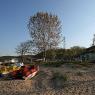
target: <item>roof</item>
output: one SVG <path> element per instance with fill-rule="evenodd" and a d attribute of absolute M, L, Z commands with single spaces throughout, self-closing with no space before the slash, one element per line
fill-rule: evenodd
<path fill-rule="evenodd" d="M 85 52 L 88 53 L 95 53 L 95 46 L 90 46 L 92 47 L 87 48 Z"/>

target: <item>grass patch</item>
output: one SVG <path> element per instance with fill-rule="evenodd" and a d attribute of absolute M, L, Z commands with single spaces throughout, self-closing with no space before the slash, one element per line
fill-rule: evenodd
<path fill-rule="evenodd" d="M 92 63 L 84 62 L 80 63 L 81 66 L 86 67 L 91 67 L 92 65 Z"/>
<path fill-rule="evenodd" d="M 75 68 L 87 67 L 91 67 L 93 64 L 87 61 L 80 62 L 78 61 L 73 61 L 66 64 L 70 65 L 75 66 L 71 68 L 77 67 Z"/>
<path fill-rule="evenodd" d="M 59 67 L 63 65 L 65 63 L 63 62 L 56 62 L 52 61 L 54 62 L 43 62 L 42 65 L 48 67 Z"/>

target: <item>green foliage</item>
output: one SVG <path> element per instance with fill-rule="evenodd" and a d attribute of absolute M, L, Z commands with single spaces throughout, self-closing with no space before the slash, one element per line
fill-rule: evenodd
<path fill-rule="evenodd" d="M 93 64 L 87 61 L 81 62 L 77 61 L 73 61 L 68 63 L 70 65 L 72 65 L 72 68 L 77 68 L 80 67 L 78 68 L 85 67 L 89 67 L 93 65 Z"/>
<path fill-rule="evenodd" d="M 56 60 L 61 60 L 66 59 L 64 60 L 69 60 L 69 61 L 76 56 L 77 56 L 84 52 L 85 50 L 85 48 L 77 46 L 73 46 L 75 47 L 71 47 L 70 49 L 66 49 L 66 50 L 61 48 L 59 49 L 55 49 L 57 50 L 50 49 L 46 51 L 46 59 L 48 60 L 52 60 L 54 57 L 54 55 Z M 43 58 L 43 52 L 42 52 L 38 54 L 35 56 L 38 58 Z M 76 62 L 75 61 L 75 63 L 76 63 Z"/>
<path fill-rule="evenodd" d="M 92 64 L 87 61 L 83 62 L 81 62 L 80 65 L 86 67 L 90 67 Z"/>
<path fill-rule="evenodd" d="M 62 62 L 43 62 L 42 65 L 48 67 L 59 67 L 63 64 L 65 63 L 61 61 Z"/>

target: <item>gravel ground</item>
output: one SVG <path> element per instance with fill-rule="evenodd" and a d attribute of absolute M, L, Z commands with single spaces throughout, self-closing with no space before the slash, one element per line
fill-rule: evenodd
<path fill-rule="evenodd" d="M 60 89 L 51 89 L 53 88 L 49 89 L 41 89 L 37 90 L 32 88 L 32 86 L 33 86 L 31 81 L 15 80 L 17 81 L 1 81 L 0 84 L 0 95 L 95 95 L 95 81 L 90 81 L 82 82 L 74 83 L 74 82 L 67 85 L 67 87 Z"/>
<path fill-rule="evenodd" d="M 31 80 L 12 80 L 4 81 L 0 81 L 0 95 L 95 95 L 95 73 L 94 69 L 92 67 L 87 69 L 88 68 L 86 68 L 83 73 L 82 70 L 83 72 L 82 68 L 78 68 L 78 70 L 74 70 L 73 68 L 70 69 L 66 67 L 55 68 L 45 67 L 41 67 L 39 73 Z M 53 72 L 59 72 L 63 74 L 67 74 L 68 78 L 68 81 L 67 81 L 61 84 L 64 84 L 64 86 L 60 88 L 61 87 L 55 87 L 55 88 L 50 84 L 54 83 L 50 81 Z M 81 71 L 82 75 L 78 75 L 77 72 Z M 91 71 L 92 69 L 94 70 L 92 71 Z"/>

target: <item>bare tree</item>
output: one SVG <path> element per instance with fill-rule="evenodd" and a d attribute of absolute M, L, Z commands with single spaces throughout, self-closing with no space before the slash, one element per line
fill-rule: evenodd
<path fill-rule="evenodd" d="M 16 53 L 21 56 L 21 61 L 24 62 L 24 56 L 31 53 L 31 49 L 32 47 L 31 41 L 25 41 L 27 42 L 23 42 L 18 45 L 16 49 Z"/>
<path fill-rule="evenodd" d="M 43 56 L 45 62 L 46 54 L 46 50 L 50 49 L 54 49 L 59 45 L 61 36 L 61 24 L 59 19 L 58 16 L 46 13 L 40 12 L 38 12 L 38 13 L 30 17 L 28 27 L 30 33 L 32 40 L 31 38 L 33 45 L 34 43 L 34 45 L 38 52 L 42 52 L 44 53 Z"/>

